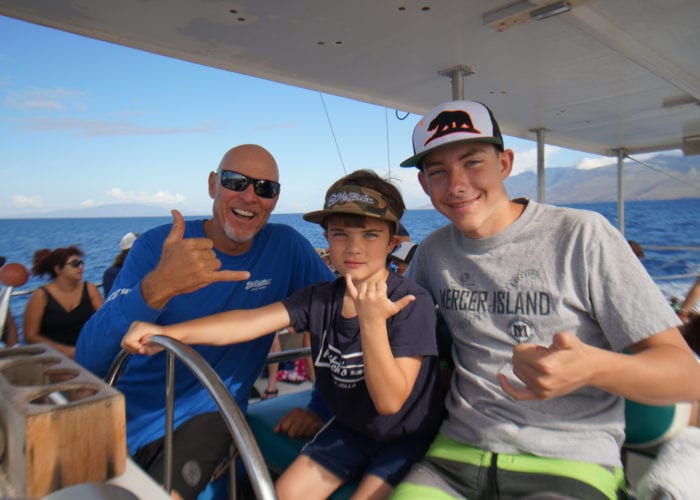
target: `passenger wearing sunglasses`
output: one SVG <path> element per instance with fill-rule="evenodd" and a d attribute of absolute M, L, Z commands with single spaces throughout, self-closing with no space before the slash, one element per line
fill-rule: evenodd
<path fill-rule="evenodd" d="M 167 325 L 233 309 L 249 309 L 275 302 L 310 284 L 332 280 L 333 276 L 307 240 L 291 227 L 267 222 L 280 196 L 279 172 L 275 159 L 266 149 L 256 145 L 243 145 L 230 149 L 208 176 L 208 192 L 213 201 L 212 216 L 205 220 L 184 220 L 179 211 L 173 210 L 173 222 L 142 233 L 134 243 L 104 305 L 83 328 L 77 345 L 76 360 L 99 376 L 104 376 L 120 349 L 120 340 L 134 320 Z M 173 469 L 173 494 L 192 500 L 204 489 L 216 466 L 227 454 L 230 441 L 229 433 L 211 398 L 191 374 L 180 366 L 175 378 L 175 421 Z M 126 397 L 128 447 L 135 461 L 158 481 L 162 481 L 165 408 L 164 387 L 166 356 L 162 354 L 154 357 L 133 356 L 116 386 Z M 244 412 L 254 382 L 261 372 L 273 338 L 272 334 L 253 341 L 229 346 L 194 346 L 217 372 Z"/>
<path fill-rule="evenodd" d="M 84 267 L 83 252 L 76 246 L 54 249 L 41 249 L 34 253 L 31 273 L 36 276 L 48 275 L 51 279 L 49 283 L 36 289 L 32 294 L 26 306 L 24 314 L 24 335 L 26 343 L 46 343 L 70 358 L 74 357 L 75 347 L 81 328 L 103 303 L 103 299 L 95 284 L 84 281 L 83 276 Z"/>

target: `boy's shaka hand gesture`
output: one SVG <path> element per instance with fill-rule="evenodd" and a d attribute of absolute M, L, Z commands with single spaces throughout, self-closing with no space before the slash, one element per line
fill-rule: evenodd
<path fill-rule="evenodd" d="M 350 275 L 346 274 L 345 279 L 348 292 L 354 303 L 358 317 L 375 319 L 379 317 L 385 320 L 393 316 L 402 310 L 409 304 L 415 300 L 415 295 L 407 295 L 395 302 L 390 300 L 387 296 L 387 282 L 383 279 L 369 279 L 362 282 L 356 288 Z"/>

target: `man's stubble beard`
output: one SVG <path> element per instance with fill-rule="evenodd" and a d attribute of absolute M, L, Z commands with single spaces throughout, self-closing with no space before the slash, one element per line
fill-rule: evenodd
<path fill-rule="evenodd" d="M 238 229 L 233 227 L 227 222 L 225 222 L 224 227 L 224 232 L 228 239 L 234 242 L 239 243 L 245 243 L 251 240 L 255 235 L 257 231 L 250 231 L 244 232 Z"/>

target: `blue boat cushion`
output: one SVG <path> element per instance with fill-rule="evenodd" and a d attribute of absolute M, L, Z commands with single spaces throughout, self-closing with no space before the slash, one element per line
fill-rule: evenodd
<path fill-rule="evenodd" d="M 247 420 L 264 458 L 271 471 L 276 474 L 281 474 L 299 454 L 307 440 L 300 438 L 290 438 L 282 434 L 274 433 L 274 428 L 281 417 L 296 407 L 305 408 L 310 400 L 311 390 L 306 390 L 287 394 L 274 398 L 260 401 L 249 405 Z M 334 500 L 342 500 L 350 498 L 358 483 L 348 483 L 335 492 L 331 497 Z"/>
<path fill-rule="evenodd" d="M 310 398 L 310 391 L 300 391 L 261 401 L 249 405 L 247 420 L 262 453 L 271 471 L 280 475 L 298 455 L 306 440 L 301 438 L 290 438 L 282 434 L 274 433 L 274 427 L 283 415 L 295 407 L 305 408 Z"/>
<path fill-rule="evenodd" d="M 653 406 L 626 400 L 625 405 L 626 434 L 625 447 L 635 449 L 648 449 L 657 447 L 673 437 L 688 426 L 691 412 L 691 403 L 683 402 L 665 406 Z"/>

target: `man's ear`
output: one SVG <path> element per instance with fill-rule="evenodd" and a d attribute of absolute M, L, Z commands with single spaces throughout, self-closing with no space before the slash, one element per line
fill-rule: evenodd
<path fill-rule="evenodd" d="M 209 196 L 213 199 L 215 199 L 217 191 L 217 178 L 218 176 L 216 172 L 212 171 L 209 175 L 208 182 L 208 186 Z"/>
<path fill-rule="evenodd" d="M 426 176 L 423 170 L 419 170 L 418 175 L 418 179 L 421 186 L 426 195 L 430 196 L 427 180 Z"/>
<path fill-rule="evenodd" d="M 507 149 L 502 152 L 497 152 L 499 161 L 500 177 L 502 181 L 509 177 L 512 171 L 513 164 L 514 160 L 514 153 L 511 149 Z"/>

